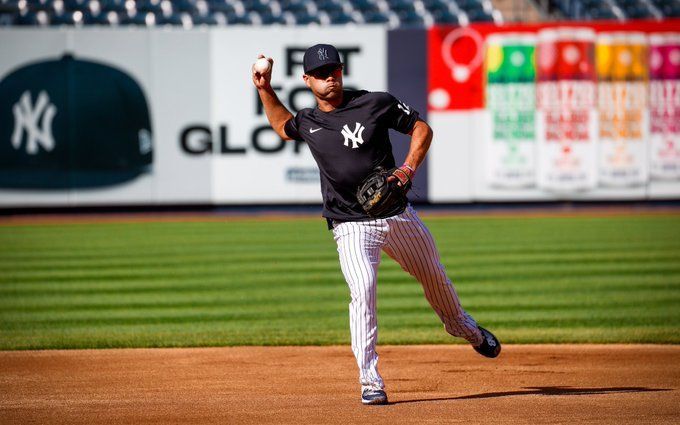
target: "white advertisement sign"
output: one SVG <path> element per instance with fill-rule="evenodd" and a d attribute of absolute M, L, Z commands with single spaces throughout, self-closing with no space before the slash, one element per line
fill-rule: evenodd
<path fill-rule="evenodd" d="M 0 120 L 16 142 L 8 145 L 5 132 L 0 133 L 3 156 L 0 205 L 24 207 L 38 205 L 95 205 L 177 203 L 211 203 L 211 156 L 190 155 L 181 142 L 182 129 L 193 123 L 208 123 L 210 118 L 209 57 L 208 33 L 203 31 L 128 29 L 130 30 L 87 28 L 76 30 L 50 29 L 15 29 L 2 31 L 0 49 L 0 88 L 7 103 L 1 101 Z M 23 149 L 24 143 L 28 146 L 35 137 L 44 138 L 48 136 L 51 143 L 42 143 L 35 149 Z M 13 104 L 21 106 L 16 113 Z"/>
<path fill-rule="evenodd" d="M 293 113 L 316 104 L 302 78 L 302 56 L 308 46 L 322 42 L 337 45 L 345 65 L 344 86 L 377 91 L 386 89 L 386 32 L 380 27 L 332 29 L 280 28 L 188 30 L 180 29 L 13 29 L 0 31 L 0 125 L 0 206 L 154 204 L 265 203 L 297 203 L 320 202 L 319 175 L 314 160 L 304 142 L 284 142 L 271 130 L 251 79 L 251 66 L 260 52 L 275 59 L 272 83 L 281 100 Z"/>
<path fill-rule="evenodd" d="M 304 83 L 302 62 L 304 51 L 312 45 L 320 43 L 332 44 L 337 47 L 345 65 L 343 79 L 345 87 L 378 91 L 386 90 L 386 32 L 380 27 L 330 28 L 301 30 L 296 28 L 264 28 L 253 31 L 248 29 L 216 31 L 212 32 L 212 127 L 224 130 L 226 151 L 217 158 L 213 170 L 214 191 L 213 198 L 218 203 L 242 202 L 246 203 L 273 202 L 321 202 L 318 169 L 305 142 L 282 141 L 270 127 L 251 79 L 251 65 L 260 53 L 273 58 L 272 85 L 284 105 L 294 114 L 301 109 L 317 106 L 313 96 Z"/>

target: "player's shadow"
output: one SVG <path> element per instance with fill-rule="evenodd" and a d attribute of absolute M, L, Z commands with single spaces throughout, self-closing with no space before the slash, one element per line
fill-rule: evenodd
<path fill-rule="evenodd" d="M 620 393 L 652 392 L 669 391 L 672 389 L 658 388 L 632 387 L 606 387 L 580 388 L 555 386 L 553 387 L 526 387 L 521 390 L 513 391 L 483 393 L 464 396 L 423 399 L 405 400 L 390 402 L 390 404 L 414 403 L 438 401 L 459 400 L 480 399 L 504 397 L 521 396 L 535 395 L 544 396 L 569 396 L 592 395 Z"/>

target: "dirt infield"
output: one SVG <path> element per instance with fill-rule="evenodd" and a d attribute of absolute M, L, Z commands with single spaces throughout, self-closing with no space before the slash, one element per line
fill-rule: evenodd
<path fill-rule="evenodd" d="M 483 359 L 467 346 L 381 346 L 381 368 L 387 383 L 391 404 L 387 406 L 362 406 L 359 401 L 355 364 L 349 347 L 255 347 L 176 349 L 138 349 L 0 352 L 0 423 L 220 423 L 224 424 L 335 423 L 438 423 L 676 423 L 680 414 L 680 346 L 628 345 L 507 345 L 498 360 Z"/>

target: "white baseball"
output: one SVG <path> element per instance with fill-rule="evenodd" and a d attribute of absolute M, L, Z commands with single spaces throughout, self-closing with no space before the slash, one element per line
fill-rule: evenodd
<path fill-rule="evenodd" d="M 264 74 L 268 73 L 271 69 L 271 63 L 265 58 L 259 58 L 255 63 L 253 66 L 253 70 L 258 73 L 260 74 Z"/>

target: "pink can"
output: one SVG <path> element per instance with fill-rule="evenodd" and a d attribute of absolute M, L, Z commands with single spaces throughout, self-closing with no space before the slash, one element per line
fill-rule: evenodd
<path fill-rule="evenodd" d="M 680 79 L 680 34 L 675 33 L 659 33 L 650 36 L 650 78 L 656 80 L 676 80 Z"/>
<path fill-rule="evenodd" d="M 662 180 L 680 180 L 680 33 L 655 33 L 650 35 L 650 80 L 649 84 L 650 136 L 650 173 L 652 178 Z"/>

